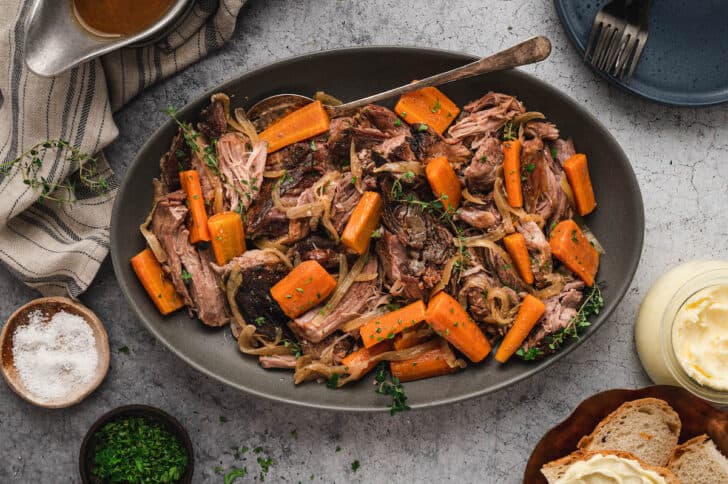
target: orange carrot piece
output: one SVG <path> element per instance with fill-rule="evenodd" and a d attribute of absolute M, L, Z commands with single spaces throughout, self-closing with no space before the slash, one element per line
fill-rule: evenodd
<path fill-rule="evenodd" d="M 241 216 L 236 212 L 228 211 L 220 213 L 214 215 L 208 219 L 208 227 L 211 238 L 211 245 L 217 264 L 222 266 L 234 258 L 245 252 L 245 239 Z"/>
<path fill-rule="evenodd" d="M 579 227 L 572 219 L 561 221 L 552 231 L 550 238 L 550 245 L 553 255 L 569 269 L 576 274 L 585 282 L 587 286 L 593 286 L 599 265 L 599 254 L 584 235 Z"/>
<path fill-rule="evenodd" d="M 368 322 L 360 328 L 360 333 L 364 346 L 369 347 L 373 346 L 386 339 L 392 339 L 400 332 L 419 323 L 425 319 L 426 306 L 421 299 L 409 305 L 375 318 Z"/>
<path fill-rule="evenodd" d="M 449 356 L 442 347 L 437 347 L 408 360 L 390 362 L 390 370 L 393 377 L 397 377 L 400 382 L 405 382 L 423 379 L 452 373 L 458 370 L 449 365 L 446 358 L 453 356 L 451 350 Z"/>
<path fill-rule="evenodd" d="M 499 348 L 496 353 L 495 359 L 503 364 L 516 352 L 543 314 L 545 310 L 545 306 L 543 302 L 537 298 L 528 294 L 522 302 L 515 320 L 513 324 L 505 336 Z"/>
<path fill-rule="evenodd" d="M 504 244 L 523 280 L 528 284 L 534 284 L 534 275 L 532 271 L 529 254 L 524 236 L 520 233 L 517 232 L 504 237 Z"/>
<path fill-rule="evenodd" d="M 147 248 L 130 259 L 130 261 L 133 269 L 140 281 L 142 285 L 162 315 L 167 315 L 179 309 L 185 305 L 182 298 L 178 295 L 174 286 L 171 281 L 167 279 L 160 265 L 150 248 Z"/>
<path fill-rule="evenodd" d="M 395 111 L 399 116 L 410 124 L 420 123 L 429 126 L 436 132 L 441 135 L 455 119 L 460 111 L 457 105 L 446 96 L 439 90 L 433 87 L 427 87 L 416 91 L 402 95 L 395 107 Z"/>
<path fill-rule="evenodd" d="M 187 195 L 188 205 L 190 213 L 189 241 L 194 244 L 203 241 L 210 241 L 210 236 L 207 223 L 208 219 L 203 195 L 198 172 L 195 170 L 181 171 L 179 175 L 182 187 Z"/>
<path fill-rule="evenodd" d="M 509 203 L 512 207 L 519 208 L 523 206 L 523 199 L 521 183 L 520 163 L 521 145 L 519 140 L 503 141 L 502 149 L 504 154 L 503 169 L 506 192 Z"/>
<path fill-rule="evenodd" d="M 341 364 L 347 367 L 347 371 L 354 372 L 361 372 L 360 375 L 362 376 L 372 370 L 378 363 L 371 361 L 373 357 L 388 351 L 392 351 L 392 342 L 389 340 L 385 340 L 378 344 L 371 347 L 364 347 L 356 351 L 351 353 L 342 359 Z"/>
<path fill-rule="evenodd" d="M 459 207 L 461 195 L 461 187 L 460 182 L 455 173 L 447 158 L 443 156 L 435 158 L 429 161 L 425 169 L 427 178 L 433 192 L 442 201 L 444 210 L 454 211 Z"/>
<path fill-rule="evenodd" d="M 336 281 L 317 261 L 309 260 L 301 263 L 282 279 L 275 284 L 270 290 L 272 297 L 277 301 L 285 315 L 292 319 L 297 317 L 319 304 L 329 296 L 336 286 Z"/>
<path fill-rule="evenodd" d="M 359 255 L 363 254 L 368 250 L 370 243 L 372 234 L 379 224 L 382 213 L 383 201 L 378 193 L 368 191 L 363 193 L 361 198 L 352 213 L 345 227 L 341 237 L 341 243 L 345 246 L 353 250 Z"/>
<path fill-rule="evenodd" d="M 491 345 L 481 330 L 464 309 L 453 297 L 444 292 L 440 292 L 430 300 L 427 310 L 426 319 L 435 331 L 471 360 L 476 363 L 483 360 L 490 353 Z"/>
<path fill-rule="evenodd" d="M 574 154 L 564 162 L 563 167 L 573 192 L 576 205 L 579 215 L 584 216 L 592 212 L 596 207 L 596 202 L 588 167 L 587 158 L 585 154 Z"/>
<path fill-rule="evenodd" d="M 329 116 L 320 101 L 316 101 L 290 113 L 276 122 L 259 134 L 259 138 L 268 143 L 268 152 L 269 154 L 291 144 L 295 143 L 328 131 L 330 122 Z"/>
<path fill-rule="evenodd" d="M 417 325 L 417 326 L 409 328 L 396 335 L 394 339 L 393 346 L 395 350 L 400 350 L 409 348 L 425 342 L 433 336 L 433 331 L 428 327 L 424 325 Z"/>

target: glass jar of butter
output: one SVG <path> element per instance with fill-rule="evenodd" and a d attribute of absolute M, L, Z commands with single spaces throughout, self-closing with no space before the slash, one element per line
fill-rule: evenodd
<path fill-rule="evenodd" d="M 701 398 L 724 405 L 728 404 L 728 261 L 692 261 L 677 266 L 660 277 L 650 289 L 643 300 L 635 324 L 635 341 L 639 357 L 646 372 L 655 383 L 682 386 Z"/>

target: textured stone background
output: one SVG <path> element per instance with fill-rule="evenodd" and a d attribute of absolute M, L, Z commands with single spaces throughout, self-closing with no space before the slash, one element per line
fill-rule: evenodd
<path fill-rule="evenodd" d="M 218 53 L 138 97 L 117 115 L 121 136 L 106 153 L 121 177 L 142 142 L 166 119 L 161 110 L 168 105 L 181 106 L 204 91 L 241 72 L 297 54 L 347 46 L 387 44 L 427 46 L 485 54 L 539 33 L 551 37 L 555 49 L 549 61 L 526 69 L 580 101 L 610 129 L 632 161 L 643 192 L 647 223 L 644 254 L 635 281 L 620 307 L 594 337 L 540 375 L 495 394 L 456 405 L 402 414 L 395 419 L 385 415 L 352 415 L 314 411 L 276 404 L 234 391 L 194 371 L 156 343 L 126 305 L 107 260 L 93 288 L 82 299 L 105 320 L 113 349 L 127 345 L 129 354 L 113 353 L 111 370 L 104 386 L 81 405 L 67 410 L 47 411 L 31 407 L 0 385 L 0 482 L 77 482 L 78 447 L 87 428 L 103 412 L 122 404 L 143 403 L 159 406 L 177 416 L 187 426 L 196 447 L 195 482 L 223 482 L 213 469 L 241 464 L 256 472 L 255 458 L 237 462 L 224 451 L 231 446 L 265 447 L 276 462 L 266 480 L 273 482 L 468 482 L 517 483 L 533 446 L 546 430 L 566 417 L 577 403 L 595 392 L 616 387 L 639 387 L 649 383 L 634 352 L 632 325 L 637 306 L 653 280 L 670 265 L 698 257 L 728 258 L 728 165 L 724 158 L 728 142 L 728 110 L 724 107 L 695 110 L 659 106 L 618 91 L 596 77 L 581 62 L 563 33 L 551 2 L 462 0 L 457 2 L 441 0 L 415 1 L 251 0 L 243 10 L 234 39 Z M 0 320 L 35 295 L 0 269 Z M 362 466 L 355 474 L 349 464 L 357 458 Z"/>

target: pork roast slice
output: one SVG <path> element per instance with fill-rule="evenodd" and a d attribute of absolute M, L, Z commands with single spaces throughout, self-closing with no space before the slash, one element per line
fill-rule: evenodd
<path fill-rule="evenodd" d="M 502 144 L 500 140 L 494 137 L 486 137 L 480 144 L 468 165 L 463 172 L 465 179 L 466 185 L 472 193 L 492 191 L 496 177 L 497 169 L 502 165 L 504 157 L 502 149 Z"/>
<path fill-rule="evenodd" d="M 544 302 L 546 307 L 543 315 L 522 346 L 525 352 L 534 347 L 539 347 L 547 354 L 553 352 L 544 344 L 544 340 L 548 335 L 556 332 L 568 326 L 577 313 L 583 298 L 584 283 L 579 280 L 574 280 L 566 283 L 560 294 L 547 299 Z"/>
<path fill-rule="evenodd" d="M 217 142 L 215 146 L 218 159 L 218 168 L 225 181 L 223 185 L 225 196 L 230 210 L 241 212 L 247 209 L 258 196 L 263 179 L 263 174 L 266 165 L 267 151 L 267 144 L 259 141 L 250 151 L 245 141 L 238 133 L 225 133 Z"/>

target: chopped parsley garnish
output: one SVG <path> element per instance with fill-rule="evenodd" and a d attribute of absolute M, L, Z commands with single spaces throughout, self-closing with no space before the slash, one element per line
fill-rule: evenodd
<path fill-rule="evenodd" d="M 224 475 L 224 484 L 232 484 L 236 479 L 244 477 L 247 473 L 247 468 L 238 468 L 230 471 Z"/>
<path fill-rule="evenodd" d="M 128 346 L 121 346 L 123 347 L 119 347 L 118 350 L 119 353 L 128 354 L 129 352 L 129 350 Z"/>
<path fill-rule="evenodd" d="M 555 146 L 551 146 L 550 151 L 551 155 L 554 160 L 556 160 L 558 156 L 558 151 L 556 147 Z"/>
<path fill-rule="evenodd" d="M 353 472 L 355 472 L 360 468 L 360 464 L 359 460 L 353 460 L 355 461 L 351 462 L 351 468 Z"/>
<path fill-rule="evenodd" d="M 185 269 L 183 268 L 181 273 L 181 277 L 184 283 L 185 284 L 189 284 L 192 278 L 191 274 Z"/>
<path fill-rule="evenodd" d="M 419 132 L 424 132 L 428 130 L 429 128 L 427 124 L 423 123 L 422 123 L 418 125 L 417 130 Z"/>
<path fill-rule="evenodd" d="M 328 381 L 327 380 L 326 386 L 331 389 L 336 389 L 338 386 L 338 382 L 341 374 L 335 373 L 333 374 L 332 374 Z"/>
<path fill-rule="evenodd" d="M 114 420 L 106 424 L 95 434 L 94 465 L 93 473 L 98 480 L 104 482 L 156 482 L 169 483 L 179 481 L 187 468 L 188 462 L 187 453 L 178 438 L 158 424 L 143 417 L 128 417 Z"/>
<path fill-rule="evenodd" d="M 534 171 L 536 167 L 535 163 L 530 163 L 525 166 L 526 171 L 530 173 Z"/>
<path fill-rule="evenodd" d="M 437 113 L 440 110 L 441 106 L 439 99 L 436 99 L 436 101 L 434 105 L 431 109 L 432 114 L 433 113 Z"/>
<path fill-rule="evenodd" d="M 573 243 L 578 243 L 577 233 L 576 230 L 572 230 L 571 237 L 571 239 Z"/>
<path fill-rule="evenodd" d="M 266 319 L 263 317 L 256 317 L 254 321 L 256 326 L 260 327 L 266 324 Z"/>
<path fill-rule="evenodd" d="M 400 119 L 398 118 L 393 122 L 394 126 L 398 127 L 402 126 L 402 123 Z"/>
<path fill-rule="evenodd" d="M 314 140 L 311 140 L 310 143 L 310 147 L 313 152 L 317 151 L 317 148 L 315 143 Z"/>
<path fill-rule="evenodd" d="M 407 397 L 401 384 L 396 376 L 392 376 L 388 370 L 385 362 L 381 362 L 378 367 L 375 379 L 377 386 L 374 391 L 379 394 L 388 395 L 392 396 L 392 403 L 390 407 L 390 415 L 394 415 L 399 412 L 410 410 L 410 408 L 406 403 Z M 391 377 L 391 382 L 387 380 Z"/>
<path fill-rule="evenodd" d="M 378 228 L 372 232 L 371 237 L 371 238 L 376 239 L 381 238 L 382 235 L 381 228 Z"/>

